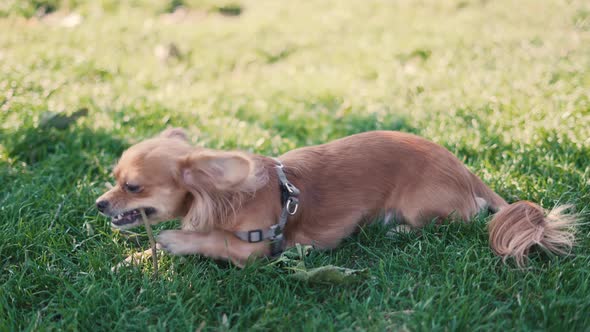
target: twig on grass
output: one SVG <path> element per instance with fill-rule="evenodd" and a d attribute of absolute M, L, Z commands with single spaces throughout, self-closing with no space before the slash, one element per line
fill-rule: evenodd
<path fill-rule="evenodd" d="M 140 209 L 140 210 L 150 243 L 152 252 L 152 258 L 154 270 L 154 274 L 153 272 L 154 277 L 158 277 L 158 264 L 157 251 L 156 244 L 152 231 L 151 227 L 149 223 L 144 209 Z"/>

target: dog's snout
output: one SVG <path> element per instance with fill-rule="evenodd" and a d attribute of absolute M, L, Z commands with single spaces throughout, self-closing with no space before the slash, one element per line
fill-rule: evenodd
<path fill-rule="evenodd" d="M 106 200 L 100 200 L 102 201 L 97 201 L 96 204 L 97 209 L 101 212 L 103 212 L 108 208 L 109 204 L 110 203 Z"/>

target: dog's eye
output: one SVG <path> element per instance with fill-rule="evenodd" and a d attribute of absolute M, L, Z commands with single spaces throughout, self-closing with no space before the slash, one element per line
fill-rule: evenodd
<path fill-rule="evenodd" d="M 137 193 L 141 191 L 141 186 L 127 183 L 125 184 L 125 188 L 128 192 L 133 193 Z"/>

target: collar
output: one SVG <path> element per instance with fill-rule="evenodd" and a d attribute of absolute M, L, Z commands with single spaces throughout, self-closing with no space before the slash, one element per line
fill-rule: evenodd
<path fill-rule="evenodd" d="M 281 213 L 277 223 L 265 229 L 258 229 L 247 231 L 238 231 L 233 233 L 242 240 L 251 243 L 257 243 L 266 240 L 271 240 L 271 256 L 278 256 L 284 249 L 284 239 L 283 232 L 289 217 L 296 214 L 299 206 L 299 202 L 298 197 L 300 193 L 299 189 L 289 182 L 284 171 L 284 166 L 278 159 L 273 158 L 276 162 L 275 168 L 277 172 L 281 196 Z"/>

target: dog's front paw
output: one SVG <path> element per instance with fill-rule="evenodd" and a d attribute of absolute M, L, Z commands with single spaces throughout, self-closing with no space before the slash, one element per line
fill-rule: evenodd
<path fill-rule="evenodd" d="M 178 230 L 167 230 L 161 232 L 157 237 L 157 242 L 161 245 L 162 249 L 174 255 L 179 255 L 192 254 L 197 252 L 197 244 L 191 233 L 186 232 Z"/>

